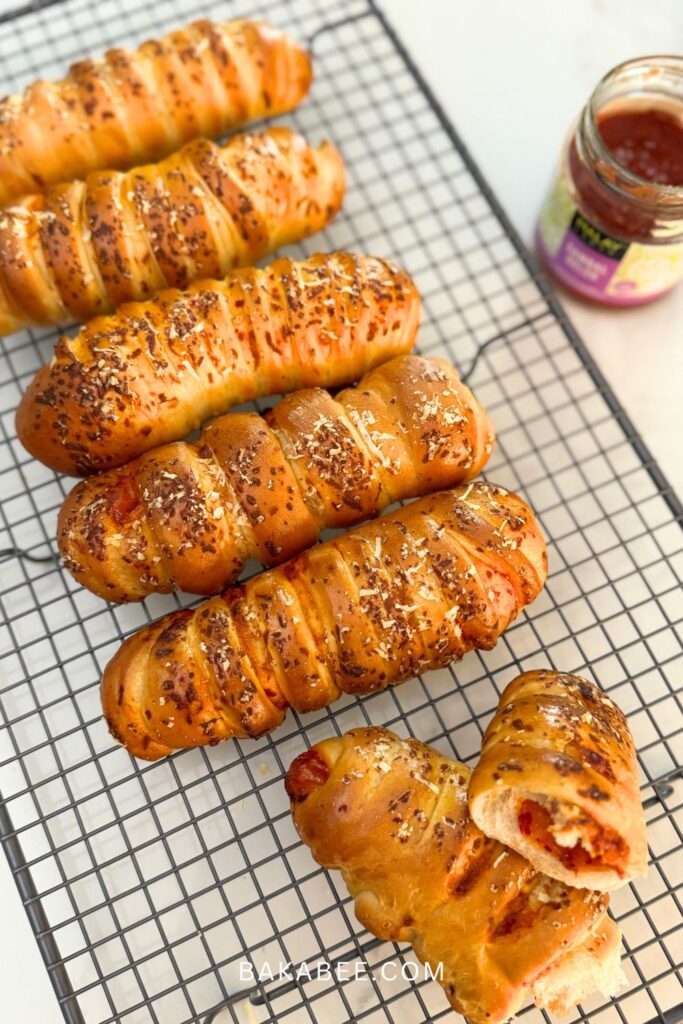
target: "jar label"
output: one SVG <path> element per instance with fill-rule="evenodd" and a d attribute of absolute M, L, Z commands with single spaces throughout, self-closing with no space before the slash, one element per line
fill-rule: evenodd
<path fill-rule="evenodd" d="M 683 243 L 659 244 L 627 243 L 606 234 L 586 219 L 576 206 L 562 178 L 558 177 L 540 215 L 536 239 L 540 253 L 557 276 L 577 292 L 600 301 L 616 305 L 628 305 L 643 302 L 667 291 L 683 278 Z"/>

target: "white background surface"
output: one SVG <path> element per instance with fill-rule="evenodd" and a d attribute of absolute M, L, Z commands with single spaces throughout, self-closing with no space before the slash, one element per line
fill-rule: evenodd
<path fill-rule="evenodd" d="M 627 58 L 650 53 L 683 53 L 683 19 L 679 0 L 572 0 L 571 5 L 537 0 L 476 0 L 384 0 L 385 9 L 525 240 L 530 241 L 537 211 L 550 178 L 565 132 L 599 77 L 611 66 Z M 656 303 L 630 311 L 601 310 L 562 296 L 565 308 L 648 446 L 680 496 L 683 492 L 683 464 L 679 452 L 683 428 L 683 288 Z M 62 1018 L 4 858 L 0 856 L 0 991 L 2 995 L 2 1020 L 12 1024 L 61 1024 Z M 0 0 L 0 9 L 15 5 Z"/>

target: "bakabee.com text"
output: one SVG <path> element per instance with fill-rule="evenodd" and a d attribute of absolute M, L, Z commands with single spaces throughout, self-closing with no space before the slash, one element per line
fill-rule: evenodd
<path fill-rule="evenodd" d="M 443 981 L 443 962 L 434 965 L 392 960 L 376 965 L 370 965 L 366 960 L 354 959 L 349 961 L 339 960 L 333 961 L 319 960 L 308 962 L 304 961 L 295 965 L 291 962 L 281 961 L 271 964 L 266 962 L 257 967 L 246 961 L 240 961 L 240 981 L 247 982 L 298 981 L 333 979 L 339 982 L 369 980 L 371 974 L 388 981 L 405 980 L 409 981 L 428 980 Z"/>

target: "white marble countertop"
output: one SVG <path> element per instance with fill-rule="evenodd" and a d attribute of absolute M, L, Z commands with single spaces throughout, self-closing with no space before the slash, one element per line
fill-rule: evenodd
<path fill-rule="evenodd" d="M 413 0 L 385 0 L 384 8 L 401 31 L 415 59 L 524 240 L 530 245 L 537 213 L 551 177 L 566 131 L 602 74 L 625 59 L 646 54 L 683 52 L 683 23 L 678 0 L 653 0 L 644 19 L 642 5 L 633 0 L 575 0 L 571 7 L 535 0 L 512 5 L 506 0 L 485 0 L 469 5 L 428 0 L 417 7 Z M 683 286 L 657 302 L 629 310 L 601 309 L 559 292 L 564 307 L 624 408 L 679 496 L 683 493 L 683 466 L 679 440 L 683 434 Z"/>
<path fill-rule="evenodd" d="M 679 0 L 650 0 L 644 19 L 642 3 L 633 0 L 575 0 L 570 7 L 541 0 L 513 4 L 506 0 L 484 0 L 468 4 L 442 0 L 384 0 L 384 7 L 515 224 L 527 243 L 566 129 L 601 74 L 623 59 L 648 53 L 683 52 L 683 29 Z M 600 310 L 562 295 L 563 304 L 614 391 L 679 495 L 683 494 L 683 464 L 679 452 L 683 428 L 683 292 L 683 287 L 657 303 L 630 311 Z M 4 857 L 0 857 L 0 890 L 3 912 L 0 927 L 0 981 L 5 1021 L 58 1024 L 63 1020 Z"/>

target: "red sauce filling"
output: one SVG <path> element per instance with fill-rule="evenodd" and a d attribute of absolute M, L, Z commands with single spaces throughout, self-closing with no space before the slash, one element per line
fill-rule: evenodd
<path fill-rule="evenodd" d="M 290 767 L 285 780 L 285 789 L 291 801 L 301 802 L 318 787 L 323 785 L 329 777 L 330 771 L 328 764 L 314 747 L 303 753 L 296 758 Z"/>
<path fill-rule="evenodd" d="M 111 515 L 115 522 L 121 525 L 127 520 L 140 503 L 140 496 L 136 481 L 132 476 L 124 476 L 119 479 L 116 486 L 110 492 L 108 500 L 108 507 Z"/>
<path fill-rule="evenodd" d="M 621 876 L 620 864 L 626 856 L 626 846 L 621 837 L 612 829 L 598 825 L 593 822 L 582 825 L 582 830 L 590 837 L 592 847 L 599 852 L 592 856 L 580 843 L 573 847 L 564 847 L 557 843 L 549 827 L 553 825 L 553 819 L 548 809 L 529 799 L 525 799 L 520 805 L 518 813 L 518 825 L 521 833 L 535 845 L 556 857 L 565 868 L 575 873 L 590 867 L 603 866 L 613 868 Z"/>
<path fill-rule="evenodd" d="M 652 108 L 612 113 L 598 119 L 598 130 L 605 146 L 619 163 L 637 176 L 654 183 L 670 186 L 683 186 L 683 123 L 665 111 Z"/>

